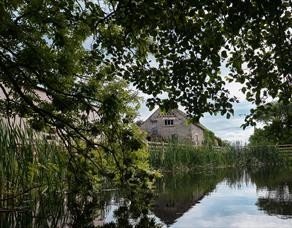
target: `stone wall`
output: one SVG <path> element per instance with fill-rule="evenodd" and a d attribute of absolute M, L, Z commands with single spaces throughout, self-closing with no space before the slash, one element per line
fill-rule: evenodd
<path fill-rule="evenodd" d="M 202 128 L 195 125 L 191 125 L 191 126 L 192 142 L 197 145 L 202 145 L 204 140 L 204 130 Z"/>
<path fill-rule="evenodd" d="M 161 139 L 165 140 L 170 139 L 188 140 L 193 142 L 195 144 L 201 145 L 204 139 L 203 129 L 195 125 L 187 123 L 187 119 L 185 115 L 181 112 L 175 110 L 169 113 L 165 114 L 161 114 L 159 108 L 141 125 L 141 129 L 145 130 L 148 134 L 148 140 L 155 141 Z M 167 120 L 173 120 L 173 125 L 166 125 L 165 122 Z"/>

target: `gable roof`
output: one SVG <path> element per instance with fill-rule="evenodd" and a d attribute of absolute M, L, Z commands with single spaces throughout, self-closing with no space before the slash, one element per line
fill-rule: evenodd
<path fill-rule="evenodd" d="M 149 119 L 150 119 L 158 112 L 160 113 L 161 112 L 160 108 L 157 108 L 147 119 L 143 121 L 142 125 Z M 175 111 L 177 112 L 187 119 L 189 119 L 186 113 L 178 109 L 174 109 L 171 111 Z M 203 130 L 208 130 L 207 128 L 200 123 L 199 122 L 197 123 L 191 123 L 191 124 L 196 126 L 202 129 Z"/>

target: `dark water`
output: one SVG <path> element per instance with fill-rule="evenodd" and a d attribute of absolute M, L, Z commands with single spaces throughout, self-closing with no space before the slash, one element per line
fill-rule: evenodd
<path fill-rule="evenodd" d="M 213 227 L 292 227 L 292 169 L 282 168 L 266 168 L 264 169 L 242 170 L 218 170 L 211 172 L 207 172 L 179 175 L 166 175 L 157 184 L 157 189 L 154 199 L 145 193 L 136 196 L 132 193 L 132 198 L 128 199 L 120 190 L 107 190 L 98 195 L 63 195 L 58 194 L 46 195 L 36 201 L 23 203 L 13 206 L 14 210 L 0 209 L 0 227 L 89 227 L 101 225 L 108 227 L 129 227 L 133 226 L 144 227 Z M 149 200 L 151 207 L 145 207 Z"/>

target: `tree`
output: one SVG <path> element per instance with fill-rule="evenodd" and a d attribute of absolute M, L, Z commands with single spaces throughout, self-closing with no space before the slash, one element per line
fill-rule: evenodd
<path fill-rule="evenodd" d="M 102 53 L 96 53 L 84 48 L 82 43 L 92 34 L 93 26 L 90 22 L 94 14 L 88 10 L 98 10 L 92 2 L 82 6 L 76 1 L 1 1 L 0 8 L 2 25 L 0 29 L 0 57 L 1 61 L 0 72 L 0 86 L 5 95 L 0 104 L 3 111 L 2 115 L 9 118 L 16 115 L 26 118 L 34 129 L 43 130 L 55 127 L 57 133 L 70 154 L 70 160 L 74 174 L 79 178 L 83 178 L 81 174 L 100 174 L 123 182 L 130 181 L 135 175 L 146 176 L 149 167 L 143 163 L 144 144 L 142 136 L 134 122 L 138 105 L 138 96 L 128 89 L 126 83 L 122 78 L 118 77 L 113 64 L 106 59 Z M 40 92 L 46 94 L 46 99 L 40 96 Z"/>
<path fill-rule="evenodd" d="M 171 108 L 179 103 L 186 107 L 188 114 L 198 119 L 205 112 L 226 114 L 228 118 L 233 113 L 232 104 L 236 99 L 229 96 L 229 92 L 224 88 L 225 82 L 220 73 L 220 67 L 223 62 L 231 69 L 231 73 L 226 80 L 242 83 L 242 89 L 248 100 L 255 103 L 261 112 L 268 97 L 277 98 L 287 104 L 291 99 L 291 56 L 291 38 L 290 29 L 292 21 L 290 1 L 210 1 L 151 1 L 127 1 L 127 8 L 119 1 L 117 5 L 119 12 L 115 21 L 124 29 L 120 31 L 122 37 L 127 37 L 127 44 L 134 40 L 139 42 L 135 54 L 142 58 L 139 62 L 130 65 L 124 76 L 145 93 L 153 95 L 153 98 L 148 100 L 150 106 L 157 104 L 166 108 Z M 254 124 L 253 116 L 258 114 L 254 112 L 246 118 L 248 124 Z M 166 91 L 170 99 L 160 99 L 159 94 Z M 151 65 L 148 60 L 153 60 L 157 64 Z M 144 54 L 147 50 L 151 53 L 150 57 Z"/>
<path fill-rule="evenodd" d="M 233 114 L 232 103 L 236 101 L 225 87 L 225 81 L 220 72 L 220 65 L 225 62 L 232 72 L 225 80 L 240 82 L 248 100 L 257 104 L 259 108 L 246 118 L 247 124 L 254 124 L 254 117 L 267 107 L 263 105 L 268 97 L 276 98 L 285 104 L 291 102 L 291 23 L 291 2 L 287 0 L 277 1 L 210 0 L 194 1 L 160 0 L 151 1 L 143 0 L 112 0 L 96 1 L 74 0 L 55 0 L 11 1 L 1 0 L 0 5 L 1 26 L 0 31 L 0 85 L 7 98 L 0 101 L 6 116 L 17 115 L 30 118 L 34 126 L 40 129 L 53 125 L 69 149 L 78 150 L 81 155 L 90 158 L 89 152 L 93 149 L 103 150 L 116 158 L 116 149 L 107 148 L 117 139 L 112 133 L 122 137 L 119 131 L 115 132 L 115 123 L 131 140 L 134 130 L 126 124 L 133 119 L 128 117 L 128 105 L 121 100 L 125 91 L 120 88 L 119 81 L 123 79 L 134 84 L 139 90 L 152 96 L 148 101 L 149 108 L 157 104 L 166 109 L 177 107 L 179 103 L 185 107 L 189 115 L 196 121 L 206 112 L 213 114 L 219 112 L 228 118 Z M 93 140 L 93 134 L 107 136 L 108 144 L 100 144 Z M 39 99 L 36 89 L 45 92 L 49 98 L 50 102 Z M 94 122 L 89 119 L 89 113 L 95 113 L 97 117 Z M 139 147 L 134 143 L 130 143 L 129 152 Z M 165 91 L 169 97 L 163 100 L 160 96 Z M 85 47 L 84 43 L 91 41 L 91 47 Z M 114 159 L 117 167 L 121 167 L 118 160 Z"/>
<path fill-rule="evenodd" d="M 261 129 L 256 129 L 254 133 L 249 140 L 251 144 L 286 144 L 291 143 L 292 139 L 292 103 L 285 105 L 281 103 L 274 103 L 269 110 L 269 111 L 260 116 L 256 121 L 263 123 L 264 127 Z"/>

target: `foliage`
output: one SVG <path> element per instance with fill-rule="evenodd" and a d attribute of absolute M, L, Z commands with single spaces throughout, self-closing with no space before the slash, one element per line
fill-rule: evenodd
<path fill-rule="evenodd" d="M 209 129 L 204 129 L 204 139 L 203 144 L 206 146 L 210 145 L 210 146 L 215 144 L 216 139 L 217 140 L 214 133 L 213 132 L 208 130 Z"/>
<path fill-rule="evenodd" d="M 270 132 L 274 129 L 270 129 L 266 127 L 264 128 L 267 130 L 261 129 L 255 129 L 254 134 L 250 136 L 249 141 L 250 144 L 253 145 L 272 145 L 277 144 L 277 142 L 275 136 L 270 134 Z"/>
<path fill-rule="evenodd" d="M 5 97 L 0 103 L 4 115 L 11 117 L 18 115 L 29 119 L 33 127 L 40 130 L 53 126 L 75 161 L 90 161 L 92 157 L 100 162 L 106 160 L 109 168 L 105 175 L 116 177 L 117 171 L 121 172 L 121 179 L 124 179 L 128 164 L 137 160 L 136 156 L 143 147 L 132 123 L 134 117 L 128 102 L 133 102 L 133 97 L 127 90 L 121 78 L 133 83 L 138 89 L 153 96 L 147 100 L 150 107 L 158 104 L 166 109 L 177 107 L 178 102 L 184 106 L 189 114 L 196 120 L 206 112 L 213 114 L 219 112 L 229 117 L 233 114 L 232 103 L 237 99 L 230 96 L 220 72 L 221 63 L 225 61 L 232 72 L 226 80 L 242 83 L 242 89 L 248 100 L 258 105 L 257 110 L 263 110 L 263 104 L 268 96 L 275 98 L 284 103 L 291 101 L 291 34 L 291 7 L 288 0 L 278 1 L 271 0 L 263 1 L 232 1 L 228 0 L 178 1 L 157 0 L 153 1 L 138 0 L 108 1 L 63 0 L 53 1 L 43 0 L 25 1 L 0 1 L 1 26 L 0 31 L 0 85 Z M 247 116 L 247 124 L 253 124 L 253 117 L 258 112 L 253 110 L 251 116 Z M 100 151 L 108 156 L 96 158 L 94 151 Z M 168 93 L 168 99 L 160 99 L 161 92 Z M 94 140 L 94 134 L 104 139 L 100 142 Z M 101 163 L 94 164 L 99 170 L 103 170 Z M 46 98 L 41 97 L 39 93 L 44 93 Z M 135 176 L 132 169 L 129 175 Z M 141 165 L 133 164 L 132 168 Z"/>
<path fill-rule="evenodd" d="M 284 159 L 277 147 L 268 145 L 261 145 L 259 146 L 251 146 L 247 148 L 246 153 L 246 163 L 251 165 L 249 166 L 256 165 L 260 165 L 258 166 L 267 165 L 285 165 L 289 164 L 289 160 Z"/>
<path fill-rule="evenodd" d="M 257 117 L 257 121 L 263 123 L 264 127 L 261 129 L 256 129 L 254 133 L 249 140 L 251 145 L 262 144 L 288 144 L 292 142 L 292 103 L 285 105 L 282 103 L 274 103 L 270 108 L 270 109 L 261 115 Z"/>
<path fill-rule="evenodd" d="M 147 153 L 142 150 L 132 151 L 129 156 L 129 152 L 120 145 L 113 144 L 107 147 L 111 148 L 118 147 L 116 156 L 124 156 L 124 158 L 116 157 L 119 161 L 124 161 L 129 163 L 120 163 L 120 169 L 126 170 L 126 172 L 118 171 L 114 159 L 104 151 L 93 151 L 90 158 L 86 159 L 75 151 L 75 154 L 68 153 L 60 141 L 53 140 L 47 141 L 44 134 L 40 134 L 25 126 L 10 126 L 6 123 L 0 121 L 0 154 L 1 158 L 0 165 L 0 179 L 1 183 L 0 192 L 5 197 L 1 200 L 18 198 L 23 193 L 27 194 L 36 191 L 64 191 L 68 188 L 75 193 L 82 192 L 99 192 L 101 184 L 105 181 L 102 177 L 108 177 L 108 179 L 113 180 L 112 184 L 123 185 L 146 189 L 151 189 L 154 179 L 158 174 L 152 171 L 147 162 Z M 102 165 L 102 169 L 96 169 L 96 165 Z M 142 182 L 137 182 L 138 178 Z"/>
<path fill-rule="evenodd" d="M 132 176 L 139 175 L 143 178 L 150 172 L 143 156 L 143 141 L 140 133 L 134 122 L 138 105 L 137 95 L 128 89 L 125 81 L 119 76 L 112 59 L 101 46 L 99 51 L 86 49 L 82 44 L 97 30 L 104 31 L 102 35 L 107 35 L 110 30 L 105 28 L 105 24 L 98 26 L 95 20 L 101 20 L 106 15 L 96 3 L 76 1 L 44 1 L 39 0 L 30 2 L 16 1 L 1 1 L 0 8 L 2 25 L 0 29 L 0 56 L 1 60 L 0 73 L 0 85 L 3 96 L 0 101 L 0 107 L 4 110 L 1 114 L 10 121 L 17 117 L 25 118 L 35 130 L 46 131 L 53 128 L 70 155 L 70 165 L 73 173 L 80 175 L 79 179 L 91 174 L 94 176 L 97 172 L 115 180 L 119 179 L 123 183 L 126 177 L 130 179 Z M 95 166 L 95 170 L 93 171 L 87 166 Z"/>
<path fill-rule="evenodd" d="M 121 194 L 125 205 L 121 205 L 120 210 L 127 205 L 127 209 L 131 214 L 126 215 L 134 218 L 145 224 L 155 224 L 152 219 L 147 219 L 148 208 L 144 196 L 151 201 L 153 180 L 156 176 L 142 159 L 142 155 L 145 156 L 145 151 L 133 151 L 133 162 L 129 162 L 127 171 L 124 177 L 115 177 L 116 182 L 103 177 L 93 164 L 102 156 L 103 162 L 103 168 L 106 176 L 115 171 L 114 161 L 101 151 L 92 154 L 90 163 L 81 156 L 69 154 L 59 140 L 47 140 L 47 134 L 39 133 L 26 126 L 13 125 L 0 121 L 0 206 L 3 210 L 1 216 L 0 227 L 15 226 L 35 226 L 39 227 L 58 226 L 65 226 L 69 224 L 74 227 L 92 226 L 93 220 L 104 215 L 114 197 L 111 193 L 103 189 L 108 188 L 120 187 Z M 116 214 L 120 222 L 128 219 L 122 214 Z M 124 181 L 124 185 L 120 186 L 120 181 Z M 140 221 L 139 215 L 143 213 Z M 118 172 L 118 176 L 124 173 Z M 78 161 L 72 159 L 79 159 Z"/>
<path fill-rule="evenodd" d="M 185 107 L 189 114 L 197 118 L 204 112 L 216 113 L 220 112 L 228 117 L 233 113 L 231 104 L 235 99 L 229 96 L 228 91 L 224 88 L 225 82 L 220 73 L 220 64 L 225 61 L 231 70 L 231 74 L 227 76 L 227 81 L 238 82 L 242 84 L 242 90 L 249 101 L 254 102 L 258 105 L 258 110 L 262 110 L 262 104 L 266 102 L 268 95 L 286 103 L 291 100 L 291 72 L 290 68 L 291 62 L 289 45 L 291 41 L 290 29 L 292 20 L 289 1 L 210 1 L 151 1 L 139 1 L 129 2 L 129 7 L 123 8 L 123 4 L 118 3 L 119 8 L 118 22 L 124 27 L 127 35 L 133 32 L 138 42 L 143 43 L 143 53 L 139 45 L 137 49 L 139 57 L 148 49 L 151 54 L 149 58 L 145 57 L 136 64 L 129 67 L 125 75 L 144 92 L 155 96 L 149 100 L 149 105 L 159 104 L 171 108 L 179 102 Z M 168 93 L 169 99 L 160 99 L 159 94 L 164 91 Z M 248 124 L 253 124 L 253 113 L 246 118 Z M 132 22 L 130 32 L 126 26 Z M 148 60 L 152 60 L 156 64 L 150 65 Z"/>

